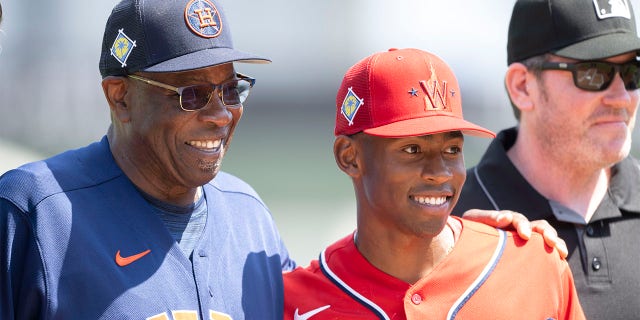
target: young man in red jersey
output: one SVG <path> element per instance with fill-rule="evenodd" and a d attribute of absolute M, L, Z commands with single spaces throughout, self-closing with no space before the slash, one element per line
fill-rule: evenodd
<path fill-rule="evenodd" d="M 339 168 L 352 178 L 357 202 L 357 231 L 327 247 L 311 265 L 285 274 L 285 319 L 511 319 L 584 319 L 583 313 L 577 297 L 571 272 L 566 262 L 536 233 L 526 242 L 515 234 L 477 223 L 450 216 L 459 196 L 466 174 L 462 151 L 465 134 L 494 138 L 493 132 L 463 120 L 459 85 L 451 69 L 438 56 L 416 49 L 392 50 L 376 53 L 360 61 L 347 71 L 337 95 L 334 155 Z"/>

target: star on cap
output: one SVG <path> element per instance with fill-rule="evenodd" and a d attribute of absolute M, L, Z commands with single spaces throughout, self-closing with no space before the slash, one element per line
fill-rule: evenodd
<path fill-rule="evenodd" d="M 416 89 L 412 87 L 410 91 L 407 92 L 411 94 L 411 96 L 418 96 L 417 91 Z"/>

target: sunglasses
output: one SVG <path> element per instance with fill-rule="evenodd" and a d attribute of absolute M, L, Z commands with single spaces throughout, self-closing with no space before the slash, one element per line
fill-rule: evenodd
<path fill-rule="evenodd" d="M 220 84 L 206 84 L 181 87 L 176 87 L 136 75 L 128 75 L 127 77 L 158 87 L 170 90 L 175 92 L 179 95 L 180 108 L 185 111 L 196 111 L 205 107 L 209 102 L 211 98 L 217 90 L 218 96 L 224 106 L 232 108 L 239 108 L 246 99 L 251 89 L 255 83 L 255 79 L 236 72 L 236 78 L 225 81 Z"/>
<path fill-rule="evenodd" d="M 602 61 L 587 61 L 583 62 L 572 63 L 558 62 L 544 62 L 539 70 L 563 70 L 572 72 L 573 80 L 576 87 L 588 91 L 602 91 L 607 89 L 613 81 L 616 73 L 619 73 L 627 90 L 635 90 L 640 88 L 640 62 L 636 61 L 632 61 L 620 64 Z"/>

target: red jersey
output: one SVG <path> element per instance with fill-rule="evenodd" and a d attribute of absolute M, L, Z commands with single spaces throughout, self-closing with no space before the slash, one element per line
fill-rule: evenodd
<path fill-rule="evenodd" d="M 555 250 L 545 245 L 541 236 L 534 233 L 529 241 L 523 240 L 512 232 L 507 232 L 485 225 L 452 217 L 449 222 L 457 236 L 455 247 L 429 274 L 412 285 L 381 271 L 369 263 L 360 253 L 354 244 L 354 235 L 349 235 L 328 247 L 307 268 L 298 268 L 284 275 L 285 298 L 284 319 L 302 320 L 343 319 L 519 319 L 585 319 L 573 282 L 573 278 L 568 265 Z"/>

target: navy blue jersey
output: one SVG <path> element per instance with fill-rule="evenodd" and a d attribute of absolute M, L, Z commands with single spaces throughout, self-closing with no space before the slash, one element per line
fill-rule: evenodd
<path fill-rule="evenodd" d="M 193 262 L 183 253 L 149 204 L 115 163 L 105 136 L 100 142 L 7 172 L 0 179 L 0 313 L 0 319 L 245 319 L 281 319 L 283 302 L 282 270 L 289 270 L 294 266 L 265 205 L 248 185 L 235 177 L 222 172 L 203 188 L 207 203 L 208 216 L 205 229 L 193 252 Z"/>

